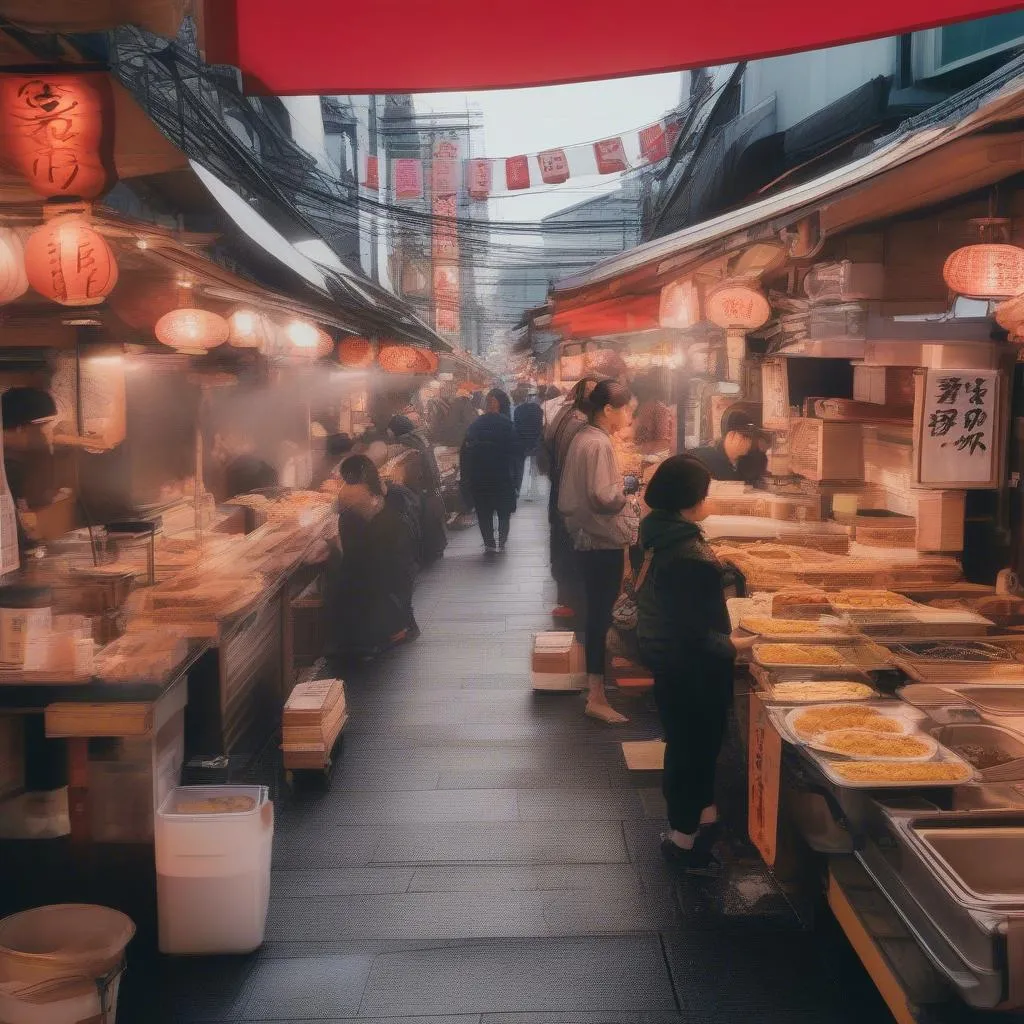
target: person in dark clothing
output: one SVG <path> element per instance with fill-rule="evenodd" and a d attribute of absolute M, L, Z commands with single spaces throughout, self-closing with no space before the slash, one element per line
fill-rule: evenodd
<path fill-rule="evenodd" d="M 244 455 L 236 458 L 227 465 L 225 476 L 226 490 L 229 498 L 258 491 L 277 487 L 279 480 L 277 471 L 267 463 L 252 455 Z"/>
<path fill-rule="evenodd" d="M 750 458 L 761 432 L 747 413 L 736 411 L 727 414 L 723 423 L 722 438 L 717 444 L 697 448 L 688 453 L 705 465 L 713 479 L 725 481 L 742 481 L 752 485 L 757 483 L 764 471 L 758 472 L 759 463 Z"/>
<path fill-rule="evenodd" d="M 404 638 L 415 638 L 419 633 L 411 607 L 416 555 L 413 532 L 400 504 L 386 501 L 385 488 L 372 461 L 362 454 L 347 457 L 340 466 L 341 482 L 338 499 L 341 510 L 339 521 L 340 552 L 334 551 L 328 565 L 325 601 L 331 633 L 325 653 L 329 658 L 371 657 Z"/>
<path fill-rule="evenodd" d="M 638 596 L 637 640 L 643 660 L 655 677 L 654 694 L 666 739 L 663 785 L 671 831 L 662 836 L 662 850 L 669 861 L 689 870 L 705 870 L 714 863 L 712 848 L 719 820 L 714 793 L 716 765 L 725 733 L 733 689 L 733 667 L 736 651 L 751 646 L 753 641 L 732 635 L 724 588 L 724 570 L 704 538 L 700 526 L 712 475 L 701 462 L 687 455 L 675 455 L 660 465 L 647 487 L 644 499 L 652 511 L 641 523 L 640 540 L 649 569 Z"/>
<path fill-rule="evenodd" d="M 415 428 L 411 420 L 404 416 L 394 416 L 388 424 L 388 434 L 401 446 L 408 450 L 409 462 L 405 476 L 406 487 L 419 499 L 420 564 L 430 564 L 442 556 L 447 546 L 446 512 L 442 494 L 441 474 L 431 445 L 423 432 Z"/>
<path fill-rule="evenodd" d="M 486 412 L 470 426 L 460 452 L 460 476 L 464 499 L 476 509 L 480 531 L 487 554 L 506 549 L 512 516 L 516 510 L 521 452 L 521 444 L 510 415 L 511 405 L 509 395 L 495 388 L 487 396 Z M 495 546 L 494 517 L 498 519 L 498 547 Z"/>
<path fill-rule="evenodd" d="M 543 409 L 537 402 L 526 399 L 514 411 L 513 420 L 522 448 L 522 468 L 519 478 L 519 487 L 521 492 L 528 471 L 529 484 L 524 496 L 527 501 L 536 499 L 538 471 L 537 460 L 543 440 Z"/>

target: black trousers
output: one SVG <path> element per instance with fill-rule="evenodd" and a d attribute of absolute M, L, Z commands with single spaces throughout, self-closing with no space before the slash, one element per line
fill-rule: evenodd
<path fill-rule="evenodd" d="M 587 674 L 604 675 L 605 668 L 606 636 L 612 620 L 612 610 L 621 588 L 623 565 L 622 549 L 577 551 L 577 562 L 584 587 L 586 599 L 586 609 L 584 629 L 584 640 Z"/>
<path fill-rule="evenodd" d="M 474 503 L 476 510 L 480 532 L 485 546 L 491 548 L 495 548 L 494 518 L 497 517 L 498 525 L 498 543 L 504 545 L 508 539 L 510 530 L 511 513 L 508 509 L 508 502 L 503 499 L 496 499 L 483 495 L 474 495 Z"/>
<path fill-rule="evenodd" d="M 715 782 L 717 762 L 725 735 L 732 698 L 732 670 L 716 667 L 705 674 L 698 666 L 684 668 L 655 668 L 654 695 L 662 723 L 666 745 L 663 778 L 663 792 L 668 808 L 669 825 L 673 829 L 688 835 L 698 831 L 701 811 L 715 803 Z"/>

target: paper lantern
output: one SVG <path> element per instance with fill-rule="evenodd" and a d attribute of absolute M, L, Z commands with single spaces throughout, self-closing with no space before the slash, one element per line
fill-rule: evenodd
<path fill-rule="evenodd" d="M 285 330 L 285 337 L 299 353 L 315 358 L 322 358 L 330 355 L 334 349 L 333 338 L 319 327 L 311 322 L 296 320 L 289 324 Z"/>
<path fill-rule="evenodd" d="M 25 270 L 24 250 L 20 238 L 12 229 L 0 228 L 0 305 L 11 302 L 20 297 L 28 288 L 28 281 Z"/>
<path fill-rule="evenodd" d="M 231 346 L 237 348 L 260 349 L 266 348 L 272 337 L 272 326 L 269 321 L 264 315 L 249 309 L 239 309 L 234 312 L 228 320 L 229 329 L 228 342 Z"/>
<path fill-rule="evenodd" d="M 167 346 L 189 354 L 202 354 L 226 342 L 230 332 L 228 321 L 223 317 L 210 311 L 196 308 L 179 308 L 164 315 L 156 324 L 155 335 L 158 341 Z"/>
<path fill-rule="evenodd" d="M 47 197 L 97 198 L 110 188 L 116 178 L 113 161 L 113 107 L 111 86 L 107 74 L 93 73 L 41 73 L 0 76 L 0 149 L 5 163 L 25 177 L 36 192 Z"/>
<path fill-rule="evenodd" d="M 346 337 L 339 343 L 337 353 L 339 363 L 344 366 L 354 368 L 366 367 L 372 363 L 374 359 L 375 351 L 373 343 L 366 338 L 356 337 Z"/>
<path fill-rule="evenodd" d="M 42 295 L 63 305 L 84 306 L 99 303 L 113 290 L 118 278 L 118 267 L 113 253 L 103 237 L 78 215 L 56 216 L 32 232 L 25 247 L 25 268 L 29 284 Z"/>
<path fill-rule="evenodd" d="M 984 243 L 960 248 L 947 257 L 943 270 L 944 280 L 950 289 L 960 295 L 981 299 L 1006 298 L 1013 296 L 1024 289 L 1024 248 L 1007 244 Z"/>
<path fill-rule="evenodd" d="M 388 373 L 403 374 L 426 374 L 431 372 L 431 366 L 430 353 L 425 350 L 409 345 L 390 344 L 381 347 L 377 356 L 377 362 L 380 369 Z"/>
<path fill-rule="evenodd" d="M 771 307 L 766 297 L 758 290 L 750 285 L 733 283 L 720 286 L 708 294 L 706 301 L 706 318 L 717 326 L 734 330 L 754 330 L 764 325 L 771 316 Z"/>
<path fill-rule="evenodd" d="M 543 181 L 547 184 L 561 184 L 568 180 L 570 176 L 568 161 L 564 149 L 551 149 L 538 154 L 537 159 Z"/>

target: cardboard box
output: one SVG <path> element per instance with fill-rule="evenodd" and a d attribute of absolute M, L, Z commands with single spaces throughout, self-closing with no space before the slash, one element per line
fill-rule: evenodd
<path fill-rule="evenodd" d="M 791 421 L 789 435 L 791 472 L 815 481 L 832 480 L 845 480 L 862 481 L 864 477 L 864 456 L 861 424 L 823 421 L 818 419 L 796 418 Z"/>

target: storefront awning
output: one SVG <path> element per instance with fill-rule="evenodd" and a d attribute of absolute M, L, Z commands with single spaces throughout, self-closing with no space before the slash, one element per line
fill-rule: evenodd
<path fill-rule="evenodd" d="M 905 33 L 951 22 L 984 17 L 1018 9 L 1020 0 L 867 0 L 851 5 L 796 0 L 776 5 L 757 0 L 722 0 L 716 4 L 655 0 L 634 11 L 607 0 L 518 0 L 513 4 L 460 0 L 376 0 L 372 3 L 349 0 L 307 0 L 299 5 L 270 0 L 207 0 L 203 11 L 207 61 L 239 66 L 250 90 L 282 95 L 346 94 L 504 88 L 626 76 L 713 65 Z"/>

